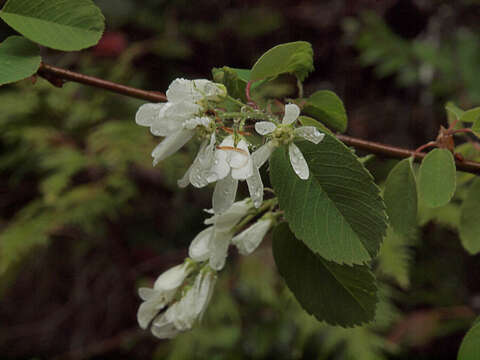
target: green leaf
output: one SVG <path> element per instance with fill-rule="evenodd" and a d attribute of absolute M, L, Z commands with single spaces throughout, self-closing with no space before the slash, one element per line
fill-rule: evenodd
<path fill-rule="evenodd" d="M 427 206 L 432 208 L 442 206 L 448 203 L 454 194 L 456 186 L 456 171 L 455 162 L 452 153 L 445 149 L 434 149 L 425 156 L 420 167 L 419 174 L 419 191 Z"/>
<path fill-rule="evenodd" d="M 300 241 L 292 234 L 287 225 L 284 223 L 275 228 L 273 236 L 273 252 L 276 264 L 280 274 L 285 280 L 287 285 L 305 310 L 316 317 L 320 321 L 325 321 L 331 325 L 351 326 L 358 325 L 373 320 L 377 301 L 375 279 L 367 266 L 355 266 L 341 265 L 328 261 L 313 253 Z"/>
<path fill-rule="evenodd" d="M 476 107 L 467 111 L 464 111 L 464 112 L 460 118 L 460 121 L 468 123 L 476 123 L 480 118 L 480 107 Z"/>
<path fill-rule="evenodd" d="M 229 95 L 236 99 L 240 99 L 246 103 L 246 99 L 245 90 L 248 80 L 244 79 L 247 74 L 245 72 L 241 72 L 242 78 L 237 70 L 226 66 L 220 68 L 213 68 L 212 71 L 213 80 L 218 83 L 224 84 L 227 89 Z M 250 70 L 243 70 L 246 71 Z"/>
<path fill-rule="evenodd" d="M 294 74 L 302 82 L 313 69 L 313 50 L 310 43 L 303 41 L 298 41 L 296 42 L 287 43 L 275 46 L 263 54 L 252 67 L 251 76 L 251 80 L 259 80 L 269 78 L 274 78 L 281 74 Z"/>
<path fill-rule="evenodd" d="M 460 212 L 460 222 L 459 231 L 462 244 L 467 251 L 472 254 L 476 254 L 480 252 L 480 179 L 477 178 L 473 183 L 468 191 L 466 198 L 462 204 Z"/>
<path fill-rule="evenodd" d="M 381 273 L 392 278 L 403 288 L 407 288 L 409 285 L 409 267 L 412 260 L 412 252 L 409 247 L 409 242 L 407 238 L 396 233 L 395 233 L 391 227 L 388 227 L 387 234 L 382 244 L 378 257 L 378 268 Z"/>
<path fill-rule="evenodd" d="M 306 142 L 297 143 L 309 165 L 310 175 L 309 180 L 301 180 L 293 171 L 285 148 L 277 148 L 270 160 L 270 178 L 281 208 L 285 212 L 285 216 L 296 237 L 300 239 L 313 251 L 328 260 L 340 263 L 359 264 L 369 261 L 376 255 L 386 230 L 386 222 L 385 205 L 371 176 L 352 151 L 330 134 L 326 133 L 323 141 L 317 145 Z"/>
<path fill-rule="evenodd" d="M 73 1 L 57 0 L 8 0 L 0 13 L 0 17 L 9 25 L 27 38 L 44 46 L 59 50 L 70 51 L 80 50 L 97 44 L 104 31 L 104 18 L 99 8 L 90 0 L 77 0 Z"/>
<path fill-rule="evenodd" d="M 4 40 L 0 45 L 0 85 L 15 82 L 26 78 L 34 74 L 35 74 L 41 63 L 41 59 L 38 46 L 23 37 L 17 36 L 12 36 Z"/>
<path fill-rule="evenodd" d="M 477 360 L 480 353 L 480 322 L 478 317 L 472 327 L 467 333 L 463 339 L 458 353 L 457 360 Z"/>
<path fill-rule="evenodd" d="M 343 102 L 334 92 L 326 90 L 322 90 L 316 92 L 309 97 L 303 109 L 304 113 L 311 116 L 337 131 L 344 132 L 347 128 L 347 114 Z"/>
<path fill-rule="evenodd" d="M 412 168 L 412 158 L 400 161 L 392 170 L 388 176 L 385 185 L 384 198 L 391 226 L 400 235 L 410 237 L 414 235 L 417 227 L 417 192 L 415 179 Z"/>
<path fill-rule="evenodd" d="M 447 113 L 447 118 L 449 126 L 450 125 L 456 121 L 460 121 L 455 126 L 455 130 L 456 129 L 462 128 L 460 120 L 465 111 L 461 109 L 456 105 L 452 102 L 447 102 L 445 105 L 445 109 Z"/>

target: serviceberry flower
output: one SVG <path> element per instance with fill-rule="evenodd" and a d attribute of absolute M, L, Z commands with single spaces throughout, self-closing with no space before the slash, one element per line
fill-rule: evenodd
<path fill-rule="evenodd" d="M 231 207 L 225 212 L 219 215 L 215 214 L 211 217 L 205 220 L 204 224 L 211 225 L 199 233 L 192 242 L 189 248 L 189 257 L 198 262 L 208 261 L 211 268 L 218 271 L 224 267 L 228 253 L 228 249 L 234 235 L 232 231 L 242 218 L 246 216 L 253 207 L 250 199 L 247 198 L 241 201 L 233 203 Z M 209 212 L 212 213 L 211 209 Z"/>
<path fill-rule="evenodd" d="M 276 146 L 284 145 L 288 145 L 290 162 L 296 174 L 303 180 L 309 179 L 309 170 L 308 165 L 304 157 L 299 148 L 295 145 L 294 141 L 295 137 L 300 137 L 313 143 L 317 144 L 321 142 L 325 135 L 319 131 L 315 126 L 302 126 L 294 129 L 294 124 L 300 113 L 300 108 L 294 104 L 286 104 L 285 109 L 284 116 L 281 124 L 277 124 L 267 121 L 263 121 L 255 123 L 255 130 L 261 135 L 270 135 L 272 139 L 260 148 L 262 150 L 259 162 L 265 162 L 269 157 Z"/>
<path fill-rule="evenodd" d="M 172 304 L 166 311 L 161 314 L 153 321 L 151 329 L 153 335 L 159 338 L 174 338 L 179 332 L 183 332 L 191 329 L 196 322 L 201 320 L 211 298 L 217 277 L 215 272 L 210 269 L 202 269 L 196 277 L 192 286 L 186 289 L 180 300 Z"/>
<path fill-rule="evenodd" d="M 246 180 L 254 206 L 258 208 L 261 204 L 263 200 L 263 185 L 258 168 L 254 163 L 254 159 L 249 152 L 249 145 L 245 139 L 241 139 L 235 146 L 234 136 L 227 136 L 218 147 L 216 151 L 219 159 L 225 159 L 231 170 L 226 177 L 220 178 L 215 187 L 212 200 L 214 212 L 220 214 L 228 210 L 235 200 L 239 180 Z"/>
<path fill-rule="evenodd" d="M 153 288 L 139 288 L 139 295 L 143 301 L 138 310 L 137 315 L 138 322 L 141 328 L 146 329 L 154 317 L 167 305 L 172 301 L 180 287 L 191 272 L 192 268 L 187 261 L 185 263 L 175 266 L 159 276 L 155 282 Z"/>
<path fill-rule="evenodd" d="M 215 123 L 208 117 L 201 114 L 205 112 L 208 101 L 218 101 L 227 95 L 225 87 L 221 84 L 217 84 L 205 79 L 194 80 L 176 79 L 170 85 L 166 93 L 168 102 L 158 104 L 150 103 L 142 105 L 137 112 L 136 117 L 136 123 L 140 125 L 149 127 L 152 134 L 156 136 L 163 136 L 166 138 L 152 151 L 153 162 L 154 166 L 160 161 L 173 154 L 186 144 L 195 134 L 197 129 L 209 134 L 215 130 Z"/>

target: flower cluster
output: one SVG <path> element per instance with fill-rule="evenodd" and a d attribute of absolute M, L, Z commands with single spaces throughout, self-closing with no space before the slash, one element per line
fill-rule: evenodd
<path fill-rule="evenodd" d="M 184 331 L 190 330 L 196 322 L 201 320 L 210 300 L 217 277 L 215 273 L 224 267 L 230 244 L 234 244 L 242 255 L 247 255 L 251 253 L 257 248 L 272 225 L 272 219 L 267 213 L 259 221 L 235 235 L 235 226 L 255 208 L 249 199 L 234 203 L 224 214 L 214 215 L 204 221 L 209 226 L 195 237 L 189 248 L 189 256 L 183 264 L 174 267 L 161 274 L 154 283 L 153 288 L 139 288 L 139 295 L 143 301 L 138 310 L 137 317 L 140 326 L 145 329 L 150 326 L 152 334 L 160 338 L 171 338 Z M 207 212 L 213 213 L 212 209 Z"/>
<path fill-rule="evenodd" d="M 307 180 L 310 176 L 307 162 L 294 141 L 300 138 L 318 144 L 326 136 L 313 126 L 295 126 L 301 110 L 296 104 L 286 104 L 281 121 L 275 113 L 260 110 L 257 106 L 242 103 L 229 97 L 224 86 L 207 80 L 193 80 L 177 79 L 170 84 L 166 94 L 168 102 L 161 104 L 146 104 L 140 107 L 136 116 L 137 124 L 149 127 L 152 135 L 165 137 L 152 152 L 154 165 L 177 151 L 194 137 L 200 138 L 201 142 L 197 155 L 185 174 L 178 182 L 179 187 L 193 186 L 199 189 L 215 182 L 212 203 L 211 217 L 205 220 L 207 227 L 194 238 L 189 248 L 189 256 L 184 264 L 176 266 L 159 276 L 152 288 L 140 288 L 139 294 L 143 301 L 138 312 L 138 322 L 142 328 L 150 327 L 153 334 L 160 338 L 170 338 L 191 328 L 201 318 L 211 298 L 218 271 L 224 268 L 230 245 L 234 245 L 242 255 L 248 255 L 256 249 L 280 213 L 273 213 L 277 199 L 263 200 L 264 188 L 259 170 L 266 162 L 277 147 L 287 146 L 292 167 L 300 179 Z M 264 138 L 263 144 L 256 149 L 248 139 L 246 121 L 255 121 L 255 131 Z M 239 181 L 246 181 L 251 197 L 235 203 Z M 234 104 L 241 111 L 229 113 L 224 107 L 227 100 Z M 242 230 L 253 219 L 253 224 Z"/>

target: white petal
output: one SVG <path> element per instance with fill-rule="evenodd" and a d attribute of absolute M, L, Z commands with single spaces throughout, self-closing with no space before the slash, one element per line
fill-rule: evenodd
<path fill-rule="evenodd" d="M 321 142 L 324 138 L 325 134 L 320 132 L 316 127 L 312 126 L 304 126 L 297 128 L 294 130 L 294 134 L 303 138 L 315 144 L 317 144 Z"/>
<path fill-rule="evenodd" d="M 248 149 L 248 145 L 245 140 L 241 139 L 237 146 L 234 150 L 227 150 L 229 157 L 228 161 L 229 161 L 230 166 L 233 168 L 241 168 L 246 166 L 250 158 L 250 154 Z"/>
<path fill-rule="evenodd" d="M 296 121 L 300 113 L 300 109 L 297 105 L 293 104 L 286 104 L 285 107 L 284 118 L 283 116 L 282 124 L 290 124 Z"/>
<path fill-rule="evenodd" d="M 232 239 L 232 235 L 230 231 L 215 231 L 214 237 L 210 243 L 210 259 L 209 264 L 212 269 L 219 271 L 224 267 L 226 258 L 228 254 L 228 248 Z"/>
<path fill-rule="evenodd" d="M 275 130 L 277 126 L 272 122 L 267 121 L 263 121 L 255 123 L 255 131 L 261 135 L 265 135 L 271 133 Z"/>
<path fill-rule="evenodd" d="M 153 161 L 153 165 L 156 166 L 159 161 L 163 160 L 169 156 L 176 152 L 188 142 L 194 135 L 194 131 L 188 130 L 181 130 L 165 138 L 162 142 L 158 144 L 152 152 Z"/>
<path fill-rule="evenodd" d="M 190 183 L 190 179 L 189 179 L 192 166 L 194 165 L 192 164 L 187 170 L 183 177 L 177 181 L 177 185 L 181 188 L 183 188 L 187 187 Z"/>
<path fill-rule="evenodd" d="M 309 170 L 308 165 L 303 155 L 298 147 L 292 142 L 289 146 L 289 152 L 290 162 L 293 168 L 295 173 L 299 176 L 300 179 L 305 180 L 309 179 Z"/>
<path fill-rule="evenodd" d="M 209 126 L 212 121 L 212 119 L 208 117 L 194 117 L 183 122 L 183 128 L 191 130 L 195 129 L 198 126 L 202 126 L 206 128 Z"/>
<path fill-rule="evenodd" d="M 215 138 L 214 134 L 212 134 L 210 145 L 207 141 L 203 142 L 195 159 L 190 168 L 189 176 L 189 180 L 192 185 L 198 188 L 204 187 L 209 184 L 208 177 L 211 172 L 211 168 L 214 166 L 215 156 L 214 152 Z"/>
<path fill-rule="evenodd" d="M 227 94 L 226 88 L 221 84 L 217 84 L 208 80 L 204 79 L 193 80 L 194 88 L 194 97 L 198 99 L 203 97 L 209 100 L 218 100 L 222 97 L 225 97 Z"/>
<path fill-rule="evenodd" d="M 246 179 L 249 191 L 249 193 L 255 207 L 258 208 L 260 207 L 263 201 L 263 196 L 264 188 L 259 169 L 255 166 L 252 167 L 253 172 L 251 176 Z"/>
<path fill-rule="evenodd" d="M 161 298 L 155 297 L 150 300 L 143 302 L 140 306 L 137 313 L 137 320 L 139 324 L 142 329 L 146 329 L 152 320 L 158 313 L 166 304 Z"/>
<path fill-rule="evenodd" d="M 136 118 L 135 119 L 137 124 L 143 126 L 151 126 L 158 118 L 159 120 L 159 115 L 160 111 L 165 104 L 163 103 L 158 104 L 152 103 L 148 103 L 141 106 L 138 110 L 136 114 Z"/>
<path fill-rule="evenodd" d="M 272 153 L 275 148 L 274 144 L 270 141 L 269 141 L 256 150 L 252 155 L 253 160 L 256 167 L 259 168 L 268 160 Z"/>
<path fill-rule="evenodd" d="M 228 155 L 226 151 L 217 149 L 215 151 L 215 157 L 214 164 L 209 175 L 207 179 L 209 183 L 217 181 L 225 178 L 229 174 L 230 170 L 230 166 L 227 161 Z"/>
<path fill-rule="evenodd" d="M 184 101 L 194 102 L 193 93 L 193 82 L 182 78 L 177 78 L 170 84 L 166 92 L 167 98 L 169 102 L 176 103 Z"/>
<path fill-rule="evenodd" d="M 198 262 L 204 261 L 209 258 L 209 245 L 214 233 L 213 234 L 214 229 L 212 225 L 199 233 L 194 239 L 191 243 L 189 249 L 189 257 Z"/>
<path fill-rule="evenodd" d="M 197 313 L 198 320 L 201 321 L 204 313 L 209 303 L 212 296 L 215 284 L 217 277 L 214 273 L 209 271 L 205 274 L 202 277 L 201 285 L 199 291 L 197 295 L 196 306 L 195 312 Z"/>
<path fill-rule="evenodd" d="M 184 116 L 180 116 L 179 111 L 179 107 L 172 103 L 166 103 L 160 110 L 158 116 L 152 123 L 150 129 L 151 133 L 156 136 L 167 136 L 172 134 L 182 129 L 182 123 L 192 115 L 188 114 Z"/>
<path fill-rule="evenodd" d="M 150 288 L 143 287 L 138 289 L 138 293 L 141 299 L 145 301 L 149 300 L 150 299 L 154 296 L 156 292 L 151 288 Z"/>
<path fill-rule="evenodd" d="M 249 157 L 246 164 L 243 166 L 239 168 L 232 168 L 231 176 L 235 179 L 238 180 L 245 180 L 253 175 L 253 168 L 254 168 L 253 164 L 253 160 Z"/>
<path fill-rule="evenodd" d="M 175 337 L 179 332 L 176 328 L 172 321 L 170 321 L 167 317 L 165 312 L 156 318 L 153 322 L 151 330 L 153 335 L 158 338 L 165 339 L 170 339 Z"/>
<path fill-rule="evenodd" d="M 271 224 L 271 219 L 261 219 L 246 229 L 232 239 L 232 243 L 236 245 L 241 255 L 246 255 L 251 254 L 259 245 L 270 228 Z"/>
<path fill-rule="evenodd" d="M 228 136 L 220 143 L 220 147 L 233 147 L 234 145 L 234 140 L 233 136 Z"/>
<path fill-rule="evenodd" d="M 221 214 L 228 210 L 233 203 L 235 199 L 238 186 L 238 180 L 233 179 L 231 175 L 229 175 L 223 179 L 218 181 L 215 187 L 212 199 L 212 206 L 215 214 Z"/>
<path fill-rule="evenodd" d="M 220 215 L 215 215 L 205 220 L 204 223 L 207 225 L 215 225 L 215 228 L 220 231 L 228 231 L 232 229 L 248 212 L 252 207 L 251 203 L 248 198 L 244 199 L 244 200 L 236 202 L 224 213 Z"/>
<path fill-rule="evenodd" d="M 154 289 L 157 290 L 165 290 L 163 291 L 173 290 L 179 287 L 184 281 L 191 271 L 191 267 L 184 263 L 175 266 L 166 271 L 159 276 L 156 280 L 154 284 Z"/>

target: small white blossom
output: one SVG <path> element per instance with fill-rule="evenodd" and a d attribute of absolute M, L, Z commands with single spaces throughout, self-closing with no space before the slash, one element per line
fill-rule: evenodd
<path fill-rule="evenodd" d="M 224 213 L 219 215 L 215 215 L 205 220 L 205 225 L 211 225 L 199 233 L 192 242 L 189 248 L 189 256 L 195 261 L 199 262 L 208 260 L 211 268 L 216 270 L 220 270 L 224 267 L 226 258 L 228 254 L 228 249 L 233 237 L 233 229 L 237 224 L 248 212 L 252 207 L 248 198 L 240 202 L 236 202 Z"/>
<path fill-rule="evenodd" d="M 139 288 L 139 295 L 143 301 L 138 310 L 137 315 L 138 322 L 141 328 L 146 329 L 154 317 L 173 299 L 179 288 L 183 283 L 191 271 L 191 267 L 186 263 L 178 265 L 168 270 L 159 276 L 155 282 L 153 288 Z"/>
<path fill-rule="evenodd" d="M 203 315 L 210 301 L 216 281 L 216 275 L 212 270 L 203 271 L 197 276 L 193 285 L 186 292 L 179 301 L 171 305 L 165 312 L 160 315 L 153 321 L 151 331 L 156 337 L 163 338 L 173 338 L 180 332 L 190 330 L 197 321 L 201 321 Z"/>
<path fill-rule="evenodd" d="M 248 255 L 252 253 L 260 244 L 263 239 L 270 228 L 272 223 L 271 219 L 267 218 L 266 219 L 262 218 L 252 225 L 237 235 L 232 239 L 232 242 L 238 249 L 241 255 Z"/>
<path fill-rule="evenodd" d="M 256 122 L 255 128 L 258 133 L 262 135 L 267 135 L 272 134 L 273 138 L 278 142 L 288 143 L 290 162 L 296 174 L 303 180 L 309 179 L 309 170 L 308 165 L 303 155 L 298 147 L 294 144 L 293 140 L 295 136 L 300 137 L 315 144 L 321 143 L 325 135 L 319 131 L 316 127 L 310 126 L 304 126 L 293 129 L 293 125 L 300 113 L 300 108 L 294 104 L 286 104 L 285 111 L 281 126 L 269 121 Z M 273 151 L 275 144 L 267 145 L 273 141 L 269 141 L 264 146 L 261 154 L 259 154 L 260 162 L 265 162 Z"/>
<path fill-rule="evenodd" d="M 145 104 L 140 107 L 136 115 L 136 124 L 143 126 L 148 126 L 153 135 L 167 137 L 152 151 L 153 162 L 154 166 L 160 161 L 173 154 L 186 144 L 194 136 L 196 127 L 201 127 L 208 128 L 211 123 L 211 118 L 198 116 L 202 111 L 204 107 L 204 102 L 208 100 L 218 100 L 222 97 L 226 96 L 226 90 L 224 86 L 204 79 L 194 80 L 176 79 L 170 85 L 166 93 L 168 102 L 160 104 Z"/>
<path fill-rule="evenodd" d="M 248 185 L 249 191 L 255 207 L 259 207 L 263 200 L 263 185 L 258 168 L 254 163 L 254 158 L 250 154 L 247 142 L 242 138 L 235 147 L 233 136 L 229 136 L 223 140 L 216 152 L 220 154 L 227 162 L 230 167 L 231 171 L 226 177 L 222 178 L 217 182 L 212 199 L 213 207 L 215 213 L 220 214 L 228 210 L 235 200 L 239 180 L 246 180 Z"/>

